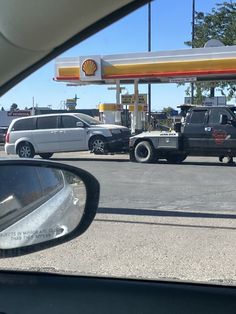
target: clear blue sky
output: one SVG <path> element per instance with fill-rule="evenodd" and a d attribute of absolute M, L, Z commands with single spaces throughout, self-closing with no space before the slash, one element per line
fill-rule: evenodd
<path fill-rule="evenodd" d="M 46 106 L 51 105 L 53 109 L 60 108 L 62 102 L 68 98 L 72 98 L 76 94 L 80 98 L 78 102 L 78 108 L 96 108 L 99 102 L 115 102 L 115 91 L 109 91 L 106 86 L 67 87 L 64 83 L 58 83 L 53 81 L 55 61 L 53 61 L 42 68 L 19 84 L 6 94 L 0 98 L 0 106 L 3 106 L 7 111 L 14 102 L 18 104 L 19 108 L 23 109 L 27 106 L 32 106 L 32 97 L 39 106 Z M 110 54 L 136 52 L 143 52 L 147 51 L 147 5 L 107 28 L 101 31 L 92 37 L 64 53 L 63 56 L 103 55 Z M 152 50 L 156 51 L 188 48 L 184 45 L 184 41 L 189 40 L 191 36 L 192 0 L 155 0 L 152 4 Z M 152 85 L 152 104 L 153 110 L 160 110 L 166 106 L 170 106 L 175 107 L 184 101 L 185 91 L 186 87 L 178 87 L 174 84 Z M 215 0 L 196 0 L 196 11 L 211 12 L 212 8 L 218 3 L 222 3 L 225 1 Z M 147 90 L 146 85 L 140 86 L 139 91 L 146 94 Z M 133 86 L 127 86 L 128 92 L 133 93 Z"/>

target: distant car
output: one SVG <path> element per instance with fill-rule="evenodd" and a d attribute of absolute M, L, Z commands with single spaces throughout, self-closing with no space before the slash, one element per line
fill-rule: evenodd
<path fill-rule="evenodd" d="M 5 143 L 5 138 L 7 133 L 8 127 L 0 127 L 0 143 Z"/>
<path fill-rule="evenodd" d="M 32 158 L 37 154 L 43 158 L 50 158 L 55 152 L 63 152 L 84 151 L 89 150 L 96 154 L 103 154 L 107 152 L 119 152 L 128 151 L 128 147 L 130 134 L 130 130 L 124 126 L 108 124 L 103 124 L 94 118 L 84 114 L 78 113 L 64 113 L 62 114 L 49 114 L 26 117 L 13 120 L 9 127 L 6 139 L 5 150 L 7 154 L 17 154 L 21 157 L 26 158 Z"/>

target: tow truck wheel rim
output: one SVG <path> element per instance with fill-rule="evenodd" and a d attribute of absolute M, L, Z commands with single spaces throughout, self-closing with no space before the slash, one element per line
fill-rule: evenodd
<path fill-rule="evenodd" d="M 141 145 L 137 147 L 137 153 L 139 157 L 143 158 L 147 158 L 148 154 L 149 156 L 149 151 L 146 146 L 142 145 Z"/>

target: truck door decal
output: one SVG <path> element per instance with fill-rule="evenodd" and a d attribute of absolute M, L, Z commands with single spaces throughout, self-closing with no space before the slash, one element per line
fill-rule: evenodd
<path fill-rule="evenodd" d="M 226 132 L 227 131 L 221 130 L 213 130 L 212 135 L 214 139 L 216 144 L 219 145 L 224 143 L 225 141 L 226 140 L 230 138 Z"/>

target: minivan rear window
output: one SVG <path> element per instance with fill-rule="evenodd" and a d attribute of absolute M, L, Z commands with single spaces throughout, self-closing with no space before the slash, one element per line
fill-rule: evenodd
<path fill-rule="evenodd" d="M 58 127 L 57 124 L 57 116 L 51 116 L 49 117 L 41 117 L 37 118 L 37 128 L 40 129 L 53 129 Z"/>
<path fill-rule="evenodd" d="M 12 128 L 13 131 L 31 130 L 35 129 L 36 125 L 36 119 L 34 118 L 29 118 L 25 119 L 22 119 L 15 122 Z"/>

